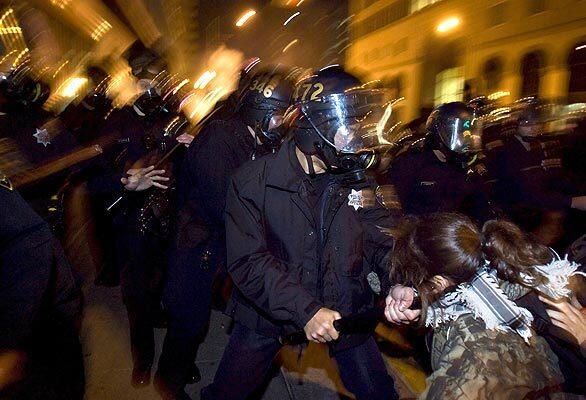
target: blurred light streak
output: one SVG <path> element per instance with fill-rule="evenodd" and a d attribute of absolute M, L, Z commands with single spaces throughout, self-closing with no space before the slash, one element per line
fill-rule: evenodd
<path fill-rule="evenodd" d="M 20 60 L 24 57 L 25 57 L 29 50 L 28 48 L 24 48 L 18 55 L 12 65 L 15 69 L 20 63 Z"/>
<path fill-rule="evenodd" d="M 159 39 L 160 39 L 162 35 L 146 5 L 144 0 L 115 0 L 124 15 L 145 46 L 149 47 Z M 161 3 L 166 3 L 170 0 L 167 0 Z"/>
<path fill-rule="evenodd" d="M 511 92 L 507 91 L 498 91 L 488 95 L 487 98 L 490 100 L 497 100 L 503 97 L 509 96 Z"/>
<path fill-rule="evenodd" d="M 243 55 L 241 52 L 221 46 L 207 59 L 205 70 L 194 86 L 196 88 L 186 96 L 181 103 L 181 108 L 192 124 L 196 124 L 208 114 L 214 107 L 218 101 L 225 98 L 237 88 L 239 77 L 243 62 Z M 203 85 L 208 78 L 209 82 Z M 213 79 L 209 79 L 212 75 Z"/>
<path fill-rule="evenodd" d="M 53 79 L 57 78 L 56 77 L 63 68 L 68 64 L 69 64 L 69 60 L 66 60 L 56 69 L 52 76 Z"/>
<path fill-rule="evenodd" d="M 254 10 L 249 10 L 246 12 L 236 21 L 235 26 L 240 27 L 244 26 L 250 19 L 251 18 L 258 13 Z"/>
<path fill-rule="evenodd" d="M 282 51 L 282 53 L 284 53 L 289 50 L 289 48 L 296 44 L 299 40 L 297 39 L 292 40 L 286 47 L 285 45 L 285 47 Z"/>
<path fill-rule="evenodd" d="M 178 91 L 187 84 L 189 83 L 189 79 L 185 79 L 182 81 L 173 89 L 172 94 L 173 95 L 177 94 Z"/>
<path fill-rule="evenodd" d="M 306 0 L 299 0 L 297 4 L 295 5 L 298 7 Z"/>
<path fill-rule="evenodd" d="M 194 89 L 203 89 L 216 77 L 217 73 L 214 71 L 205 71 L 196 81 L 194 84 Z"/>
<path fill-rule="evenodd" d="M 582 46 L 578 46 L 574 49 L 576 50 L 579 50 L 586 49 L 586 45 L 580 45 Z"/>
<path fill-rule="evenodd" d="M 112 26 L 108 21 L 102 20 L 102 22 L 91 32 L 90 36 L 91 36 L 93 40 L 98 41 L 112 28 Z"/>
<path fill-rule="evenodd" d="M 12 33 L 19 34 L 23 33 L 20 27 L 8 27 L 6 28 L 0 28 L 0 35 L 8 34 Z"/>
<path fill-rule="evenodd" d="M 13 49 L 3 56 L 0 60 L 0 64 L 4 63 L 7 59 L 9 57 L 17 51 L 16 49 Z"/>
<path fill-rule="evenodd" d="M 82 87 L 88 82 L 88 78 L 76 77 L 71 77 L 64 82 L 57 90 L 57 93 L 64 97 L 68 98 L 72 98 L 76 96 L 79 92 Z"/>
<path fill-rule="evenodd" d="M 286 26 L 289 22 L 301 14 L 300 13 L 299 11 L 295 13 L 290 16 L 283 24 L 283 26 Z"/>
<path fill-rule="evenodd" d="M 248 74 L 251 69 L 261 62 L 261 60 L 259 57 L 255 57 L 248 65 L 246 65 L 243 69 L 246 74 Z"/>
<path fill-rule="evenodd" d="M 444 33 L 453 29 L 460 25 L 460 19 L 456 17 L 451 17 L 441 22 L 436 28 L 437 32 Z"/>
<path fill-rule="evenodd" d="M 51 4 L 62 9 L 64 9 L 68 6 L 71 1 L 72 0 L 50 0 Z"/>

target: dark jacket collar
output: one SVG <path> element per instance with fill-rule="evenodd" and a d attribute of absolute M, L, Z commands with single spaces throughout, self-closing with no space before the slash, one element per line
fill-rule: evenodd
<path fill-rule="evenodd" d="M 267 165 L 268 169 L 267 174 L 266 185 L 293 192 L 299 191 L 301 185 L 308 177 L 303 171 L 297 157 L 295 150 L 296 145 L 293 139 L 289 138 L 284 141 L 275 155 L 271 163 Z"/>

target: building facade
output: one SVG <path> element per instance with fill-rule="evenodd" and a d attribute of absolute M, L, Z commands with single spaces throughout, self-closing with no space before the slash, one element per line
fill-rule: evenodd
<path fill-rule="evenodd" d="M 430 107 L 446 101 L 464 100 L 477 95 L 501 94 L 511 101 L 523 96 L 536 94 L 542 97 L 573 101 L 586 101 L 586 0 L 352 0 L 350 11 L 353 16 L 351 27 L 351 44 L 347 52 L 346 65 L 365 74 L 372 79 L 379 79 L 396 91 L 396 95 L 405 98 L 400 111 L 401 119 L 407 121 L 418 116 L 422 107 Z"/>

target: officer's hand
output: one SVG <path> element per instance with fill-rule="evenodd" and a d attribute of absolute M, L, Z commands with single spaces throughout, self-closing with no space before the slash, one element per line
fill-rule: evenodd
<path fill-rule="evenodd" d="M 186 133 L 183 133 L 176 138 L 176 142 L 184 144 L 187 148 L 190 145 L 194 138 L 194 136 L 190 134 Z"/>
<path fill-rule="evenodd" d="M 305 326 L 304 329 L 307 339 L 314 342 L 326 343 L 327 342 L 338 339 L 339 334 L 333 326 L 333 322 L 341 318 L 341 316 L 338 312 L 322 307 Z"/>
<path fill-rule="evenodd" d="M 390 323 L 400 324 L 413 322 L 419 318 L 421 310 L 411 310 L 407 309 L 411 306 L 415 297 L 415 293 L 412 288 L 399 285 L 392 288 L 386 299 L 385 316 Z"/>
<path fill-rule="evenodd" d="M 574 197 L 572 198 L 571 207 L 582 211 L 586 211 L 586 196 L 577 196 L 579 197 Z"/>
<path fill-rule="evenodd" d="M 147 168 L 133 169 L 127 170 L 128 178 L 122 178 L 121 181 L 125 188 L 130 191 L 142 191 L 150 188 L 154 186 L 163 189 L 167 189 L 168 187 L 160 183 L 162 181 L 169 181 L 169 177 L 162 176 L 165 172 L 165 170 L 155 170 L 153 165 Z"/>

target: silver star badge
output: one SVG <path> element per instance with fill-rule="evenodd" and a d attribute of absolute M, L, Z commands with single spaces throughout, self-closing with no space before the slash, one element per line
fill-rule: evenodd
<path fill-rule="evenodd" d="M 36 133 L 32 135 L 36 138 L 38 144 L 43 144 L 46 148 L 51 142 L 51 138 L 47 130 L 46 129 L 42 129 L 36 128 Z"/>
<path fill-rule="evenodd" d="M 348 196 L 348 205 L 352 207 L 356 210 L 357 210 L 364 207 L 364 199 L 363 197 L 362 190 L 357 191 L 353 189 L 352 189 L 350 194 Z"/>

